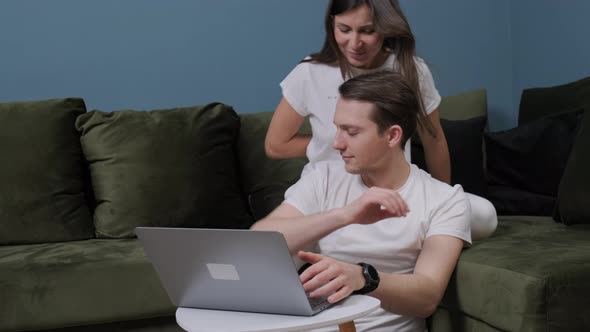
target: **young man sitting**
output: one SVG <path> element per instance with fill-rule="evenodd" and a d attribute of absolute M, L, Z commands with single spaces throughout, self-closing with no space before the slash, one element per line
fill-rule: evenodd
<path fill-rule="evenodd" d="M 268 216 L 252 226 L 253 230 L 272 230 L 282 232 L 292 253 L 312 265 L 300 275 L 304 288 L 313 297 L 328 296 L 329 302 L 336 302 L 352 294 L 367 294 L 380 300 L 383 307 L 355 321 L 358 331 L 426 331 L 425 318 L 432 314 L 441 300 L 464 243 L 470 243 L 470 207 L 461 186 L 452 187 L 433 178 L 427 173 L 405 161 L 403 147 L 415 131 L 419 109 L 419 100 L 402 76 L 390 71 L 359 75 L 342 84 L 334 118 L 337 134 L 332 146 L 340 152 L 344 162 L 327 162 L 319 164 L 285 192 L 285 201 Z M 302 251 L 315 245 L 313 252 Z"/>

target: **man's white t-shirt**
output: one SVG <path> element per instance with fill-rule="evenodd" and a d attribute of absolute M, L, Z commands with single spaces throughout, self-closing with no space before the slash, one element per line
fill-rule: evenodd
<path fill-rule="evenodd" d="M 411 210 L 406 217 L 385 219 L 370 225 L 350 225 L 335 231 L 320 240 L 317 246 L 317 253 L 350 263 L 366 262 L 374 266 L 381 272 L 407 274 L 413 271 L 425 239 L 433 235 L 446 235 L 455 237 L 471 244 L 470 227 L 470 206 L 460 184 L 452 187 L 433 178 L 413 164 L 406 182 L 398 191 Z M 293 206 L 305 215 L 315 214 L 346 206 L 368 190 L 359 175 L 347 173 L 341 162 L 319 162 L 314 167 L 285 193 L 285 202 Z M 425 319 L 401 316 L 379 309 L 370 314 L 355 321 L 358 331 L 425 331 Z"/>
<path fill-rule="evenodd" d="M 339 153 L 331 147 L 336 133 L 336 129 L 333 122 L 337 99 L 339 95 L 338 88 L 344 81 L 339 67 L 311 62 L 302 62 L 296 66 L 280 84 L 283 96 L 298 114 L 305 117 L 309 116 L 312 129 L 312 137 L 306 152 L 309 163 L 307 167 L 320 161 L 335 160 L 342 161 Z M 426 112 L 429 114 L 439 106 L 441 98 L 436 88 L 430 71 L 422 59 L 416 58 L 416 65 L 419 76 L 420 89 Z M 392 70 L 396 64 L 396 56 L 392 53 L 381 67 L 369 70 L 356 69 L 357 74 L 365 73 L 388 69 Z M 410 144 L 408 140 L 404 149 L 406 160 L 410 161 Z M 305 172 L 310 168 L 306 167 Z"/>

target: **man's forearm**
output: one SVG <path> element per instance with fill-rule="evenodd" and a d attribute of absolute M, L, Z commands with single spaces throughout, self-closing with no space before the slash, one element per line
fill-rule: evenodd
<path fill-rule="evenodd" d="M 280 232 L 285 236 L 290 252 L 294 254 L 311 244 L 316 242 L 333 231 L 347 225 L 348 221 L 344 214 L 337 210 L 332 210 L 327 212 L 308 216 L 288 217 L 273 216 L 273 214 L 255 223 L 251 228 L 252 230 L 267 231 L 276 231 Z"/>
<path fill-rule="evenodd" d="M 392 274 L 380 272 L 380 284 L 377 290 L 369 294 L 380 300 L 384 309 L 391 312 L 405 316 L 424 317 L 430 316 L 434 311 L 439 303 L 441 298 L 440 285 L 427 277 L 414 274 Z"/>
<path fill-rule="evenodd" d="M 422 317 L 428 317 L 434 312 L 444 293 L 463 247 L 463 243 L 461 239 L 445 235 L 434 235 L 429 237 L 424 241 L 422 250 L 417 260 L 412 274 L 396 274 L 380 273 L 381 282 L 378 288 L 371 295 L 381 299 L 384 309 L 398 314 Z"/>

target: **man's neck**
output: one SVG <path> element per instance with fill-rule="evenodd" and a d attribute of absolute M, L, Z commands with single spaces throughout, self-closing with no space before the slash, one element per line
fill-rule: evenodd
<path fill-rule="evenodd" d="M 393 159 L 387 166 L 380 169 L 361 174 L 361 177 L 364 183 L 367 187 L 377 187 L 396 190 L 401 188 L 406 182 L 409 176 L 411 167 L 402 154 L 401 153 L 398 157 Z"/>

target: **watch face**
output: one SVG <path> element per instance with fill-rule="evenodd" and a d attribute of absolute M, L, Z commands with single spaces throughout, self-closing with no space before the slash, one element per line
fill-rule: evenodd
<path fill-rule="evenodd" d="M 379 276 L 377 270 L 371 265 L 367 265 L 367 271 L 372 279 L 374 280 L 378 280 L 379 278 Z"/>

